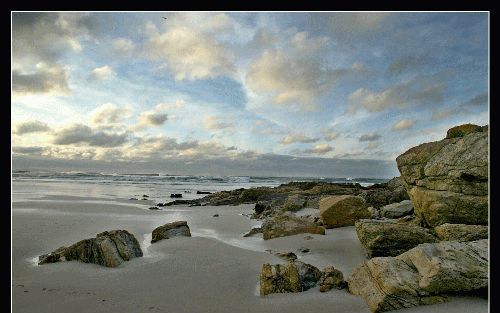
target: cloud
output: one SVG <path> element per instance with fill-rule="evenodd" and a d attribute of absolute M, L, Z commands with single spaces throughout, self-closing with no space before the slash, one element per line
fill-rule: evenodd
<path fill-rule="evenodd" d="M 299 142 L 300 143 L 312 143 L 316 142 L 320 140 L 319 138 L 315 138 L 309 137 L 303 134 L 295 134 L 293 135 L 288 135 L 286 136 L 282 139 L 281 144 L 286 145 Z"/>
<path fill-rule="evenodd" d="M 89 76 L 90 81 L 91 80 L 108 80 L 117 74 L 113 71 L 113 69 L 108 65 L 104 65 L 106 66 L 98 67 L 92 70 Z"/>
<path fill-rule="evenodd" d="M 306 154 L 326 154 L 326 153 L 334 150 L 334 148 L 329 145 L 325 143 L 321 143 L 323 144 L 318 144 L 314 146 L 314 147 L 310 149 L 299 150 L 297 151 Z"/>
<path fill-rule="evenodd" d="M 332 141 L 337 139 L 339 137 L 339 133 L 334 131 L 330 128 L 326 128 L 321 130 L 325 135 L 324 139 L 328 141 Z"/>
<path fill-rule="evenodd" d="M 380 134 L 376 133 L 367 133 L 369 134 L 362 135 L 359 139 L 360 142 L 367 141 L 374 141 L 380 139 L 382 136 Z"/>
<path fill-rule="evenodd" d="M 348 106 L 345 113 L 355 113 L 361 107 L 370 112 L 380 112 L 390 108 L 396 108 L 401 109 L 413 105 L 419 105 L 433 103 L 437 103 L 442 101 L 446 85 L 438 75 L 432 77 L 422 76 L 415 77 L 408 82 L 395 85 L 378 92 L 363 88 L 359 88 L 348 96 Z"/>
<path fill-rule="evenodd" d="M 16 129 L 15 129 L 14 133 L 18 135 L 21 135 L 29 133 L 43 132 L 47 132 L 51 130 L 51 128 L 45 123 L 38 121 L 27 121 L 16 125 Z"/>
<path fill-rule="evenodd" d="M 220 120 L 217 116 L 211 115 L 209 115 L 203 119 L 203 125 L 205 129 L 210 130 L 219 130 L 231 127 L 234 125 L 231 123 L 225 122 Z"/>
<path fill-rule="evenodd" d="M 43 147 L 33 146 L 19 146 L 17 147 L 13 147 L 12 150 L 15 153 L 19 154 L 36 155 L 40 155 L 44 150 L 44 148 Z"/>
<path fill-rule="evenodd" d="M 185 102 L 182 100 L 176 100 L 175 103 L 160 103 L 155 106 L 155 109 L 161 111 L 161 110 L 166 111 L 176 109 L 184 108 L 185 106 Z"/>
<path fill-rule="evenodd" d="M 168 119 L 168 115 L 165 113 L 159 112 L 152 110 L 148 111 L 146 111 L 141 113 L 139 117 L 139 123 L 132 127 L 132 129 L 137 130 L 139 130 L 151 127 L 157 127 L 163 125 Z"/>
<path fill-rule="evenodd" d="M 429 58 L 429 52 L 424 54 L 416 55 L 405 55 L 402 57 L 395 59 L 389 66 L 387 70 L 389 74 L 398 75 L 402 73 L 419 67 L 427 63 Z"/>
<path fill-rule="evenodd" d="M 93 130 L 93 129 L 88 126 L 80 124 L 75 124 L 63 129 L 59 130 L 54 133 L 54 137 L 53 144 L 59 145 L 86 144 L 90 146 L 103 147 L 114 147 L 119 146 L 127 142 L 128 133 L 116 134 Z"/>
<path fill-rule="evenodd" d="M 126 119 L 131 117 L 131 110 L 128 108 L 119 107 L 112 103 L 105 103 L 96 108 L 90 112 L 89 116 L 90 122 L 94 125 L 113 125 L 118 123 Z"/>
<path fill-rule="evenodd" d="M 130 39 L 124 38 L 117 38 L 112 41 L 111 47 L 112 45 L 112 50 L 118 55 L 124 56 L 128 56 L 132 54 L 135 51 L 136 47 L 134 43 Z"/>
<path fill-rule="evenodd" d="M 481 93 L 467 101 L 462 105 L 467 106 L 479 106 L 486 105 L 488 102 L 488 93 Z"/>
<path fill-rule="evenodd" d="M 434 110 L 432 113 L 432 120 L 441 120 L 449 118 L 453 116 L 469 114 L 471 111 L 471 109 L 487 105 L 488 101 L 488 93 L 482 93 L 473 97 L 457 106 L 441 110 Z"/>
<path fill-rule="evenodd" d="M 411 119 L 403 119 L 393 125 L 392 129 L 395 130 L 405 130 L 410 128 L 414 125 L 415 121 Z"/>
<path fill-rule="evenodd" d="M 147 25 L 148 38 L 144 48 L 144 54 L 150 59 L 161 62 L 173 73 L 176 80 L 189 80 L 215 78 L 221 76 L 233 76 L 236 72 L 236 68 L 234 64 L 234 56 L 227 50 L 223 44 L 215 39 L 215 37 L 199 29 L 185 25 L 172 25 L 161 32 L 152 24 Z"/>
<path fill-rule="evenodd" d="M 20 95 L 46 93 L 50 93 L 60 95 L 66 95 L 70 92 L 68 85 L 68 74 L 63 68 L 57 65 L 50 66 L 40 62 L 36 67 L 36 72 L 24 73 L 16 69 L 12 70 L 12 90 L 15 94 Z"/>

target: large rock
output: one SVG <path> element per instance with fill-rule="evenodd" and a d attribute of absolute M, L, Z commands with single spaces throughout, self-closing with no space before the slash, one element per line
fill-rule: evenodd
<path fill-rule="evenodd" d="M 404 216 L 411 215 L 414 211 L 412 202 L 409 200 L 405 200 L 403 201 L 398 203 L 394 203 L 383 206 L 380 210 L 380 216 L 383 217 L 392 219 L 396 219 Z"/>
<path fill-rule="evenodd" d="M 427 143 L 414 147 L 397 157 L 397 165 L 403 179 L 405 187 L 413 203 L 415 212 L 422 220 L 424 224 L 434 227 L 445 223 L 486 225 L 488 221 L 488 132 L 482 127 L 473 127 L 459 135 L 453 135 L 448 139 Z M 473 133 L 471 129 L 476 129 Z"/>
<path fill-rule="evenodd" d="M 275 216 L 264 221 L 262 225 L 263 239 L 266 240 L 279 237 L 294 235 L 304 233 L 320 234 L 324 235 L 326 230 L 322 227 L 317 225 L 305 218 L 302 218 L 286 214 Z"/>
<path fill-rule="evenodd" d="M 364 219 L 356 221 L 355 225 L 356 233 L 361 243 L 364 247 L 369 257 L 396 256 L 422 243 L 437 242 L 437 238 L 427 229 L 416 225 L 405 223 L 399 223 L 393 220 L 385 220 Z"/>
<path fill-rule="evenodd" d="M 436 227 L 435 226 L 434 230 L 437 236 L 440 240 L 449 241 L 459 241 L 463 242 L 468 241 L 473 241 L 481 239 L 488 239 L 488 226 L 480 225 L 453 224 L 447 223 Z"/>
<path fill-rule="evenodd" d="M 377 257 L 364 262 L 355 269 L 348 281 L 348 292 L 362 297 L 368 305 L 372 312 L 381 312 L 446 301 L 446 295 L 476 293 L 488 287 L 488 244 L 487 239 L 465 243 L 455 242 L 445 242 L 422 244 L 396 257 Z"/>
<path fill-rule="evenodd" d="M 296 194 L 292 194 L 287 197 L 287 199 L 283 205 L 283 210 L 286 211 L 290 211 L 295 212 L 303 208 L 308 202 L 306 197 Z"/>
<path fill-rule="evenodd" d="M 368 210 L 368 206 L 362 197 L 347 195 L 343 195 L 341 196 L 332 196 L 321 199 L 320 204 L 320 217 L 326 228 L 331 228 L 348 226 L 352 226 L 357 220 L 365 218 L 370 218 L 373 214 Z"/>
<path fill-rule="evenodd" d="M 378 209 L 385 205 L 399 202 L 410 199 L 406 191 L 402 181 L 401 177 L 394 177 L 386 183 L 372 185 L 366 190 L 361 191 L 358 195 L 364 198 L 367 203 L 374 208 Z"/>
<path fill-rule="evenodd" d="M 97 234 L 96 238 L 84 239 L 68 247 L 61 247 L 49 254 L 40 256 L 38 265 L 55 262 L 76 260 L 87 263 L 93 263 L 109 267 L 117 267 L 122 263 L 136 257 L 141 257 L 143 254 L 139 244 L 136 238 L 126 230 L 114 230 L 107 231 Z"/>
<path fill-rule="evenodd" d="M 262 267 L 260 275 L 260 294 L 261 296 L 273 293 L 291 293 L 301 292 L 310 289 L 316 285 L 321 276 L 321 271 L 317 268 L 309 264 L 298 261 L 295 261 L 284 264 L 271 265 L 266 263 Z"/>
<path fill-rule="evenodd" d="M 190 229 L 186 221 L 178 221 L 169 223 L 159 227 L 153 230 L 151 243 L 154 243 L 160 240 L 164 239 L 168 239 L 172 237 L 181 236 L 191 237 Z"/>
<path fill-rule="evenodd" d="M 334 288 L 337 289 L 341 289 L 345 288 L 347 284 L 346 283 L 343 276 L 342 272 L 336 269 L 332 266 L 328 267 L 326 267 L 323 271 L 319 282 L 320 286 L 320 292 L 325 292 L 330 290 Z"/>

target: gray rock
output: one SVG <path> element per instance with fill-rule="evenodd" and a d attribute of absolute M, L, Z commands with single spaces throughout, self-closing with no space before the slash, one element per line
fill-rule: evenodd
<path fill-rule="evenodd" d="M 178 236 L 182 236 L 191 237 L 190 229 L 186 221 L 178 221 L 169 223 L 159 227 L 153 230 L 151 243 L 154 243 L 158 241 L 163 239 L 167 239 Z"/>
<path fill-rule="evenodd" d="M 389 204 L 385 206 L 383 206 L 380 210 L 380 216 L 383 217 L 392 219 L 401 218 L 401 217 L 413 214 L 414 211 L 412 202 L 409 200 L 403 200 L 402 202 Z"/>

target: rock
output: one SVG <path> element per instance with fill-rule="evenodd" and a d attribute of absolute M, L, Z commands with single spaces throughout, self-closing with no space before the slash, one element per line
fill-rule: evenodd
<path fill-rule="evenodd" d="M 307 235 L 309 236 L 306 236 L 302 239 L 307 240 L 312 240 L 313 238 L 314 237 Z"/>
<path fill-rule="evenodd" d="M 262 228 L 260 227 L 255 227 L 253 228 L 247 233 L 242 236 L 244 237 L 249 237 L 259 233 L 262 233 Z"/>
<path fill-rule="evenodd" d="M 109 267 L 117 267 L 122 263 L 136 257 L 141 257 L 143 254 L 139 244 L 135 237 L 126 230 L 114 230 L 107 231 L 97 234 L 96 238 L 84 239 L 68 247 L 61 247 L 49 254 L 40 256 L 38 265 L 63 261 L 76 260 L 87 263 L 93 263 Z"/>
<path fill-rule="evenodd" d="M 288 261 L 295 261 L 297 258 L 296 254 L 295 254 L 292 252 L 278 252 L 271 250 L 265 250 L 280 258 L 284 259 Z"/>
<path fill-rule="evenodd" d="M 307 203 L 307 199 L 303 196 L 296 194 L 291 194 L 293 195 L 289 195 L 287 199 L 283 205 L 283 211 L 290 211 L 295 212 L 303 208 L 304 208 Z"/>
<path fill-rule="evenodd" d="M 163 239 L 167 239 L 178 236 L 182 236 L 191 237 L 190 229 L 186 221 L 178 221 L 169 223 L 159 227 L 153 230 L 151 243 L 154 243 L 158 241 Z"/>
<path fill-rule="evenodd" d="M 412 202 L 409 200 L 404 200 L 404 201 L 397 203 L 389 204 L 385 206 L 383 206 L 380 210 L 380 216 L 383 217 L 387 218 L 394 219 L 413 214 L 413 210 L 414 211 Z"/>
<path fill-rule="evenodd" d="M 143 198 L 148 198 L 150 196 L 146 195 L 142 195 Z"/>
<path fill-rule="evenodd" d="M 155 206 L 153 207 L 149 207 L 149 210 L 159 210 L 159 208 Z"/>
<path fill-rule="evenodd" d="M 213 217 L 219 217 L 219 214 L 214 214 Z"/>
<path fill-rule="evenodd" d="M 453 224 L 452 224 L 445 224 L 441 225 L 434 228 L 435 232 L 437 236 L 440 240 L 449 241 L 458 241 L 462 242 L 479 240 L 480 239 L 488 239 L 488 226 L 480 225 Z"/>
<path fill-rule="evenodd" d="M 323 223 L 326 228 L 331 228 L 348 226 L 352 226 L 358 219 L 369 218 L 373 215 L 368 211 L 368 207 L 363 198 L 356 196 L 344 195 L 342 196 L 332 196 L 321 199 L 320 204 L 320 217 Z"/>
<path fill-rule="evenodd" d="M 385 205 L 399 202 L 410 199 L 406 190 L 403 184 L 403 180 L 399 177 L 394 177 L 386 183 L 372 185 L 361 191 L 358 195 L 365 199 L 366 203 L 376 209 L 378 209 Z"/>
<path fill-rule="evenodd" d="M 136 198 L 131 198 L 128 200 L 139 200 Z"/>
<path fill-rule="evenodd" d="M 211 192 L 199 191 L 197 191 L 197 194 L 213 194 Z"/>
<path fill-rule="evenodd" d="M 266 264 L 263 265 L 260 275 L 260 295 L 262 296 L 274 293 L 285 293 L 292 292 L 292 293 L 301 292 L 310 289 L 316 285 L 321 276 L 321 271 L 317 268 L 309 264 L 297 261 L 274 265 Z"/>
<path fill-rule="evenodd" d="M 185 190 L 184 189 L 184 193 L 191 193 L 191 191 Z"/>
<path fill-rule="evenodd" d="M 310 252 L 310 250 L 311 249 L 302 247 L 298 249 L 299 252 L 306 253 Z"/>
<path fill-rule="evenodd" d="M 140 199 L 143 200 L 148 200 L 150 199 L 144 198 Z"/>
<path fill-rule="evenodd" d="M 157 203 L 156 206 L 158 207 L 162 207 L 166 205 L 163 203 Z"/>
<path fill-rule="evenodd" d="M 171 193 L 170 198 L 182 198 L 182 194 L 172 194 Z"/>
<path fill-rule="evenodd" d="M 411 307 L 420 305 L 440 303 L 447 300 L 446 294 L 461 294 L 465 295 L 486 289 L 488 285 L 488 246 L 487 239 L 465 243 L 455 242 L 444 242 L 422 244 L 396 257 L 376 257 L 364 262 L 354 270 L 348 281 L 348 292 L 362 297 L 368 305 L 372 312 L 381 312 Z"/>
<path fill-rule="evenodd" d="M 371 214 L 371 218 L 373 219 L 377 219 L 381 217 L 380 214 L 380 210 L 373 207 L 368 207 L 367 209 Z"/>
<path fill-rule="evenodd" d="M 392 220 L 384 220 L 362 219 L 355 222 L 355 227 L 358 238 L 366 250 L 368 257 L 396 256 L 422 243 L 437 242 L 437 238 L 427 229 L 416 225 L 400 223 Z"/>
<path fill-rule="evenodd" d="M 322 227 L 316 225 L 309 220 L 289 215 L 279 215 L 272 218 L 265 220 L 262 225 L 263 239 L 266 240 L 279 237 L 287 236 L 304 233 L 320 234 L 324 235 L 326 230 Z"/>
<path fill-rule="evenodd" d="M 462 137 L 456 137 L 439 141 L 421 144 L 408 150 L 396 159 L 398 168 L 401 173 L 405 187 L 413 203 L 416 215 L 421 218 L 424 225 L 434 227 L 446 223 L 484 225 L 488 224 L 488 132 L 465 133 Z"/>
<path fill-rule="evenodd" d="M 458 138 L 463 137 L 468 134 L 478 132 L 482 132 L 482 127 L 477 125 L 471 124 L 464 124 L 462 125 L 456 126 L 449 129 L 447 132 L 445 139 Z"/>
<path fill-rule="evenodd" d="M 331 290 L 332 288 L 341 289 L 345 288 L 347 284 L 344 280 L 344 278 L 342 272 L 336 269 L 332 266 L 328 267 L 326 267 L 323 271 L 321 277 L 319 281 L 320 288 L 320 292 L 325 292 Z"/>

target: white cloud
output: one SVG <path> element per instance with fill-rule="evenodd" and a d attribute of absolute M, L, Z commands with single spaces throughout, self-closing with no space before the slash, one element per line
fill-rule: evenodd
<path fill-rule="evenodd" d="M 94 80 L 108 80 L 115 76 L 116 74 L 112 68 L 108 65 L 104 65 L 106 66 L 98 67 L 92 70 L 89 76 L 89 79 Z"/>
<path fill-rule="evenodd" d="M 410 128 L 414 125 L 415 121 L 411 119 L 403 119 L 393 125 L 392 129 L 395 130 L 405 130 Z"/>
<path fill-rule="evenodd" d="M 318 144 L 313 147 L 314 148 L 309 149 L 301 150 L 302 153 L 309 154 L 325 154 L 328 152 L 333 151 L 334 148 L 330 146 L 330 145 L 326 143 L 321 143 L 323 144 Z"/>
<path fill-rule="evenodd" d="M 136 47 L 134 43 L 130 39 L 124 38 L 117 38 L 112 41 L 112 48 L 115 53 L 119 55 L 125 55 L 123 56 L 129 55 L 135 51 Z"/>
<path fill-rule="evenodd" d="M 91 124 L 100 126 L 103 125 L 115 125 L 126 119 L 132 117 L 130 108 L 126 107 L 120 107 L 112 103 L 105 103 L 96 108 L 89 113 L 89 119 Z"/>
<path fill-rule="evenodd" d="M 233 124 L 228 122 L 221 121 L 219 117 L 212 115 L 208 115 L 210 116 L 206 116 L 203 120 L 203 125 L 205 129 L 210 130 L 219 130 L 231 127 L 233 126 Z"/>
<path fill-rule="evenodd" d="M 138 124 L 135 125 L 131 127 L 131 130 L 140 130 L 151 127 L 157 127 L 163 125 L 168 119 L 168 115 L 165 113 L 159 112 L 152 110 L 148 111 L 145 111 L 141 113 L 138 120 L 139 120 Z"/>
<path fill-rule="evenodd" d="M 173 103 L 160 103 L 155 106 L 155 109 L 161 111 L 166 111 L 176 109 L 184 108 L 185 106 L 185 102 L 182 100 L 177 100 Z"/>
<path fill-rule="evenodd" d="M 282 139 L 281 144 L 286 145 L 294 143 L 312 143 L 316 142 L 320 140 L 319 138 L 315 138 L 309 137 L 303 134 L 291 134 L 286 136 Z"/>

